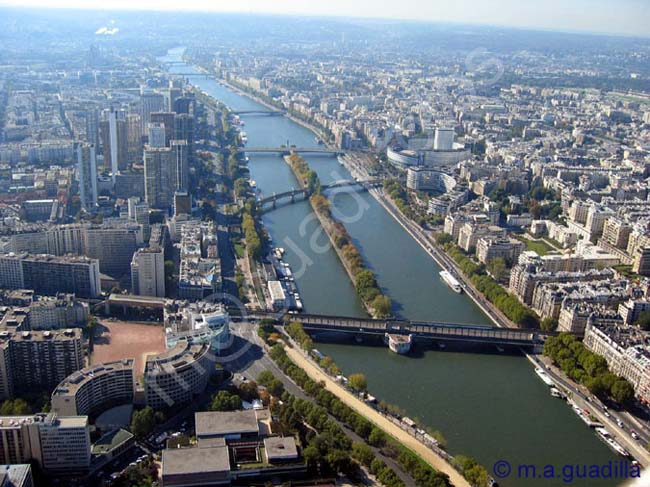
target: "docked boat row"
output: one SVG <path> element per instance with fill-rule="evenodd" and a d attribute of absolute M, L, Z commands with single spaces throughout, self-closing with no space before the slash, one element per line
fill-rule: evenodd
<path fill-rule="evenodd" d="M 567 402 L 578 417 L 590 428 L 594 428 L 599 438 L 603 441 L 615 452 L 624 457 L 629 457 L 630 455 L 609 433 L 605 428 L 603 424 L 596 419 L 588 410 L 582 408 L 564 394 L 557 386 L 543 368 L 537 367 L 534 371 L 546 385 L 550 388 L 550 392 L 553 397 L 563 399 L 567 399 Z"/>
<path fill-rule="evenodd" d="M 274 279 L 269 279 L 268 283 L 271 300 L 271 306 L 275 309 L 282 309 L 287 308 L 292 311 L 303 311 L 303 305 L 290 265 L 282 260 L 285 252 L 282 247 L 272 248 L 269 257 L 273 268 Z"/>
<path fill-rule="evenodd" d="M 593 417 L 589 411 L 585 409 L 583 409 L 572 401 L 568 399 L 568 402 L 571 406 L 573 410 L 579 417 L 582 421 L 590 427 L 595 428 L 602 428 L 605 426 L 598 421 L 595 417 Z"/>

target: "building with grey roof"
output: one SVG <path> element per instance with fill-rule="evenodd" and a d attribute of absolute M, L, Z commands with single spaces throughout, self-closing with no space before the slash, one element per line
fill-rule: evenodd
<path fill-rule="evenodd" d="M 217 438 L 234 439 L 238 439 L 248 437 L 257 437 L 260 433 L 260 427 L 256 410 L 244 410 L 242 411 L 216 412 L 199 412 L 195 413 L 195 427 L 197 439 Z"/>
<path fill-rule="evenodd" d="M 164 450 L 162 454 L 162 486 L 167 487 L 181 487 L 199 485 L 230 485 L 230 462 L 228 446 L 221 447 L 201 448 L 169 449 Z"/>

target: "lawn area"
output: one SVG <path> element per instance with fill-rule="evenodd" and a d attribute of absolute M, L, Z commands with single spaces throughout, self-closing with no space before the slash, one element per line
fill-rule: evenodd
<path fill-rule="evenodd" d="M 238 259 L 240 259 L 244 258 L 245 254 L 244 247 L 238 242 L 233 242 L 233 247 L 235 254 Z"/>
<path fill-rule="evenodd" d="M 531 251 L 535 251 L 538 255 L 543 256 L 556 251 L 552 246 L 545 242 L 540 240 L 530 240 L 520 236 L 519 240 L 526 244 L 527 250 Z"/>

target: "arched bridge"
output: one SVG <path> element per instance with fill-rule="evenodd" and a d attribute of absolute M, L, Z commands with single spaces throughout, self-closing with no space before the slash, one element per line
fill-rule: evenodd
<path fill-rule="evenodd" d="M 290 155 L 291 153 L 295 153 L 315 155 L 320 155 L 337 156 L 346 154 L 346 150 L 333 149 L 314 147 L 286 147 L 244 147 L 242 150 L 247 153 L 255 153 L 262 154 L 266 153 L 273 154 L 277 154 L 281 156 Z"/>
<path fill-rule="evenodd" d="M 287 200 L 291 203 L 295 202 L 297 197 L 303 199 L 305 199 L 309 194 L 309 190 L 302 188 L 304 189 L 294 189 L 281 193 L 274 194 L 267 197 L 258 199 L 257 203 L 261 211 L 264 211 L 264 206 L 270 203 L 272 204 L 271 209 L 275 209 L 278 202 L 282 200 Z M 321 191 L 325 191 L 345 187 L 358 187 L 358 190 L 363 191 L 367 190 L 372 187 L 382 183 L 382 179 L 371 179 L 362 181 L 350 180 L 345 180 L 337 181 L 327 185 L 321 185 Z M 265 211 L 269 211 L 268 207 Z"/>

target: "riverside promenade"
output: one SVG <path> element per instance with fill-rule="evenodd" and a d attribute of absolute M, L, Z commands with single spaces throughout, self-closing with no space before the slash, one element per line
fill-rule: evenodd
<path fill-rule="evenodd" d="M 318 382 L 324 382 L 326 389 L 333 393 L 348 406 L 367 419 L 418 455 L 435 469 L 449 476 L 451 483 L 456 487 L 472 487 L 469 483 L 451 464 L 406 432 L 333 380 L 300 351 L 295 347 L 285 347 L 288 357 L 309 375 L 311 379 Z"/>

